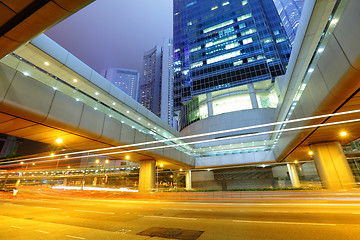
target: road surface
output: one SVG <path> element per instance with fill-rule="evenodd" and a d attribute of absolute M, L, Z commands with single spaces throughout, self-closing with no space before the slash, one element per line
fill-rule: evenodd
<path fill-rule="evenodd" d="M 218 198 L 214 199 L 209 198 L 196 200 L 132 199 L 132 197 L 122 198 L 115 198 L 111 195 L 91 196 L 85 196 L 77 192 L 62 194 L 61 190 L 31 189 L 32 190 L 20 189 L 18 196 L 12 197 L 10 193 L 0 193 L 0 239 L 69 239 L 195 239 L 206 239 L 210 240 L 229 239 L 239 240 L 258 239 L 290 239 L 294 240 L 323 239 L 360 239 L 360 193 L 302 193 L 282 192 L 260 193 L 244 193 L 243 197 L 230 200 L 226 198 L 222 200 Z M 165 235 L 167 238 L 156 237 Z"/>

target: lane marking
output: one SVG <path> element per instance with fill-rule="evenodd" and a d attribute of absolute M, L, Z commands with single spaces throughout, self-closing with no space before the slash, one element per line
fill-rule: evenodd
<path fill-rule="evenodd" d="M 30 199 L 25 199 L 25 201 L 32 201 L 39 202 L 52 203 L 56 203 L 56 204 L 60 202 L 52 201 L 46 201 L 42 200 Z"/>
<path fill-rule="evenodd" d="M 66 235 L 66 237 L 78 239 L 84 239 L 86 238 L 76 236 L 68 235 Z"/>
<path fill-rule="evenodd" d="M 289 213 L 289 211 L 262 211 L 265 213 Z"/>
<path fill-rule="evenodd" d="M 40 230 L 33 230 L 37 232 L 49 234 L 49 232 Z"/>
<path fill-rule="evenodd" d="M 63 209 L 50 207 L 35 206 L 31 206 L 20 204 L 5 204 L 7 205 L 16 206 L 23 207 L 38 208 L 50 209 L 57 210 L 61 210 Z"/>
<path fill-rule="evenodd" d="M 195 218 L 188 218 L 174 217 L 157 216 L 145 216 L 143 217 L 156 218 L 171 219 L 187 220 L 198 220 Z"/>
<path fill-rule="evenodd" d="M 61 210 L 63 209 L 57 208 L 48 207 L 34 206 L 34 208 L 39 208 L 50 209 L 57 210 Z M 32 206 L 27 206 L 30 207 Z"/>
<path fill-rule="evenodd" d="M 95 211 L 81 210 L 75 210 L 73 211 L 81 212 L 92 213 L 107 214 L 114 214 L 116 213 L 108 212 L 101 212 Z"/>
<path fill-rule="evenodd" d="M 190 209 L 176 208 L 162 208 L 160 209 L 167 210 L 172 210 L 187 211 L 213 211 L 210 209 Z"/>
<path fill-rule="evenodd" d="M 15 228 L 22 229 L 22 227 L 16 226 L 11 225 L 10 227 Z"/>
<path fill-rule="evenodd" d="M 313 223 L 295 222 L 285 222 L 267 221 L 257 221 L 239 220 L 233 220 L 233 222 L 244 223 L 252 223 L 269 224 L 278 224 L 295 225 L 312 225 L 329 226 L 335 226 L 338 224 L 322 223 Z"/>

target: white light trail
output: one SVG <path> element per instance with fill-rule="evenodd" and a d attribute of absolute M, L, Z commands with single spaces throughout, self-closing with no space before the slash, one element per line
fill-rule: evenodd
<path fill-rule="evenodd" d="M 240 138 L 257 136 L 267 134 L 282 132 L 286 132 L 312 128 L 323 127 L 342 124 L 348 123 L 359 122 L 360 120 L 360 119 L 354 119 L 350 120 L 347 120 L 336 122 L 312 125 L 292 128 L 279 130 L 275 130 L 255 133 L 251 133 L 237 136 L 226 137 L 219 139 L 214 139 L 197 141 L 185 143 L 176 144 L 172 145 L 159 146 L 147 148 L 141 148 L 137 149 L 127 150 L 116 152 L 108 152 L 100 154 L 96 154 L 90 156 L 95 157 L 107 155 L 111 155 L 128 153 L 135 152 L 153 150 L 172 147 L 179 146 L 202 143 L 207 143 L 216 141 L 220 141 Z M 8 161 L 4 163 L 6 164 L 19 162 L 20 160 L 15 160 L 13 161 Z M 23 161 L 29 161 L 34 159 L 35 158 L 31 158 L 29 159 L 21 159 L 22 162 Z M 49 161 L 47 160 L 45 161 L 39 161 L 36 163 L 44 163 Z M 12 166 L 13 165 L 3 165 L 2 167 L 7 166 L 5 167 Z M 66 158 L 68 159 L 61 159 L 64 160 L 68 160 L 71 158 Z M 234 152 L 237 149 L 233 149 Z"/>
<path fill-rule="evenodd" d="M 125 148 L 141 146 L 152 144 L 168 142 L 172 142 L 178 140 L 189 139 L 197 137 L 201 137 L 213 135 L 233 132 L 259 128 L 264 127 L 279 125 L 285 123 L 291 123 L 305 121 L 309 120 L 329 117 L 355 113 L 360 113 L 360 108 L 359 110 L 355 110 L 343 112 L 335 113 L 328 114 L 315 116 L 302 118 L 285 121 L 255 125 L 251 126 L 238 128 L 219 131 L 205 133 L 187 136 L 169 139 L 159 140 L 147 142 L 131 144 L 113 147 L 103 148 L 84 151 L 80 151 L 55 155 L 54 157 L 63 157 L 67 155 L 71 155 L 87 153 L 94 152 L 111 150 L 121 148 Z M 30 161 L 42 159 L 48 159 L 48 156 L 40 156 L 42 157 L 37 157 L 25 159 L 15 160 L 11 162 Z M 196 141 L 192 143 L 188 143 L 169 145 L 171 147 L 187 145 L 197 143 Z M 91 155 L 91 157 L 104 155 L 106 154 L 96 155 Z M 133 152 L 131 151 L 117 152 L 120 153 Z M 280 130 L 278 132 L 282 132 L 285 130 Z M 160 146 L 164 148 L 167 146 Z M 72 157 L 67 160 L 73 159 Z M 149 148 L 150 150 L 153 148 Z M 0 161 L 0 165 L 2 164 Z M 10 162 L 4 163 L 6 164 Z M 277 132 L 272 132 L 275 133 Z"/>

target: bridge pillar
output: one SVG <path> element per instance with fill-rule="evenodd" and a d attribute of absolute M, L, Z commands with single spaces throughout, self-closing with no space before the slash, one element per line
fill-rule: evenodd
<path fill-rule="evenodd" d="M 321 181 L 324 188 L 331 190 L 339 190 L 350 189 L 355 187 L 355 180 L 344 153 L 339 142 L 330 142 L 326 143 L 313 144 L 309 147 L 313 153 L 314 158 L 316 167 Z"/>
<path fill-rule="evenodd" d="M 288 170 L 292 185 L 292 187 L 296 187 L 296 188 L 300 187 L 300 183 L 297 170 L 296 169 L 295 164 L 289 163 L 291 164 L 287 164 L 287 166 Z"/>
<path fill-rule="evenodd" d="M 191 172 L 191 170 L 187 170 L 189 171 L 186 171 L 186 190 L 191 190 L 192 188 Z"/>
<path fill-rule="evenodd" d="M 15 186 L 19 186 L 20 185 L 20 181 L 22 180 L 18 179 L 16 182 Z"/>
<path fill-rule="evenodd" d="M 251 83 L 247 85 L 248 87 L 249 92 L 252 105 L 253 108 L 255 109 L 259 108 L 258 105 L 255 91 L 253 83 Z"/>
<path fill-rule="evenodd" d="M 156 168 L 155 170 L 156 161 L 154 160 L 142 160 L 144 161 L 140 161 L 139 183 L 139 192 L 148 192 L 152 191 L 155 187 L 155 182 Z"/>
<path fill-rule="evenodd" d="M 3 146 L 1 150 L 0 148 L 0 157 L 7 157 L 9 154 L 14 153 L 16 152 L 17 148 L 17 144 L 16 137 L 8 135 Z"/>
<path fill-rule="evenodd" d="M 208 115 L 209 117 L 213 116 L 213 111 L 212 98 L 211 93 L 207 93 L 206 95 L 207 99 L 207 103 Z"/>
<path fill-rule="evenodd" d="M 91 185 L 96 186 L 97 182 L 97 177 L 94 177 L 93 182 L 93 184 Z"/>

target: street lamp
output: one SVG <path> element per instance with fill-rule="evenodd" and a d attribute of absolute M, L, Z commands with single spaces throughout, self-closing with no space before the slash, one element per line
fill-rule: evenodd
<path fill-rule="evenodd" d="M 341 133 L 340 131 L 340 136 L 344 137 L 345 136 L 347 135 L 347 132 L 343 131 Z"/>
<path fill-rule="evenodd" d="M 83 176 L 82 185 L 81 189 L 83 190 L 85 185 L 85 176 L 88 164 L 89 156 L 90 152 L 88 152 L 86 161 L 86 165 L 83 174 L 84 172 Z"/>

